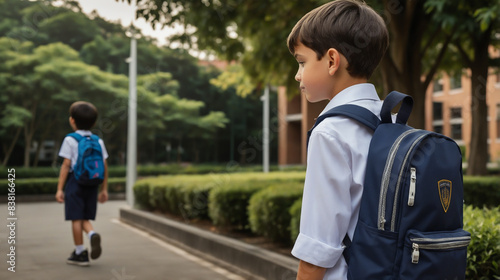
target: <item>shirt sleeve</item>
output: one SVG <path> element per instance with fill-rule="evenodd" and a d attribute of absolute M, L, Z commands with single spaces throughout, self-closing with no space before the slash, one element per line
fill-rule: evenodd
<path fill-rule="evenodd" d="M 321 131 L 313 131 L 309 142 L 306 177 L 304 188 L 299 235 L 292 251 L 292 255 L 302 260 L 320 267 L 330 268 L 335 266 L 341 259 L 344 248 L 342 241 L 347 232 L 352 212 L 351 205 L 350 185 L 352 181 L 351 162 L 349 155 L 348 145 L 344 145 L 332 135 Z"/>
<path fill-rule="evenodd" d="M 62 144 L 58 155 L 63 158 L 70 159 L 70 161 L 73 157 L 73 150 L 71 145 L 69 141 L 70 138 L 69 137 L 65 137 Z"/>
<path fill-rule="evenodd" d="M 99 139 L 99 142 L 101 146 L 103 158 L 105 161 L 109 156 L 107 151 L 103 140 L 101 139 Z"/>

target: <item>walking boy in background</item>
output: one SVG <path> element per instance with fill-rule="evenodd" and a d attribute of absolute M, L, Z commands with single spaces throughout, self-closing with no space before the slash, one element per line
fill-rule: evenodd
<path fill-rule="evenodd" d="M 101 139 L 98 140 L 102 152 L 102 156 L 104 167 L 104 171 L 101 191 L 98 193 L 99 185 L 83 185 L 77 182 L 74 170 L 79 154 L 79 140 L 69 135 L 64 140 L 59 153 L 60 157 L 64 158 L 60 171 L 59 180 L 55 197 L 58 202 L 65 203 L 65 219 L 72 221 L 72 230 L 75 249 L 67 261 L 68 264 L 73 264 L 83 266 L 89 266 L 89 260 L 88 251 L 85 249 L 83 239 L 83 230 L 87 233 L 90 240 L 91 248 L 91 258 L 96 260 L 101 254 L 101 238 L 99 234 L 95 233 L 90 220 L 95 220 L 97 205 L 97 200 L 102 203 L 108 200 L 107 183 L 107 164 L 106 160 L 108 156 L 104 143 Z M 98 114 L 97 110 L 93 104 L 86 102 L 80 101 L 72 104 L 69 109 L 70 115 L 69 122 L 72 128 L 78 135 L 89 138 L 92 134 L 90 130 L 94 125 L 97 119 Z M 62 191 L 65 185 L 65 192 Z"/>
<path fill-rule="evenodd" d="M 301 215 L 300 232 L 292 251 L 293 255 L 301 260 L 299 266 L 297 279 L 347 279 L 347 265 L 342 254 L 344 249 L 342 242 L 347 233 L 351 240 L 357 223 L 362 192 L 369 146 L 373 132 L 350 118 L 342 117 L 333 117 L 323 120 L 311 133 L 308 144 L 307 167 Z M 382 104 L 373 85 L 366 83 L 382 58 L 388 46 L 388 32 L 382 18 L 372 9 L 364 3 L 353 0 L 338 0 L 323 5 L 306 14 L 295 26 L 288 37 L 287 45 L 299 64 L 299 69 L 295 77 L 300 84 L 301 93 L 305 94 L 309 102 L 331 100 L 320 115 L 337 106 L 345 104 L 353 104 L 366 108 L 379 117 Z"/>

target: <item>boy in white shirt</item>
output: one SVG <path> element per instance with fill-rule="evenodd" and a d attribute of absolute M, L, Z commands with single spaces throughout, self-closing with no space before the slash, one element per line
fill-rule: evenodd
<path fill-rule="evenodd" d="M 369 145 L 373 132 L 350 118 L 342 117 L 332 117 L 326 119 L 313 129 L 309 139 L 306 177 L 305 181 L 301 217 L 300 232 L 291 254 L 300 259 L 297 279 L 347 279 L 347 265 L 342 255 L 344 248 L 342 242 L 346 234 L 352 239 L 358 217 Z M 323 5 L 306 14 L 295 26 L 289 35 L 287 45 L 299 64 L 299 69 L 295 77 L 300 84 L 301 93 L 305 94 L 309 102 L 331 100 L 320 115 L 337 106 L 345 104 L 354 104 L 366 108 L 379 117 L 382 104 L 373 85 L 366 83 L 382 58 L 388 46 L 388 31 L 382 18 L 372 9 L 364 3 L 353 0 L 336 0 Z"/>
<path fill-rule="evenodd" d="M 91 248 L 90 258 L 95 259 L 101 255 L 101 238 L 99 234 L 95 232 L 90 220 L 95 220 L 97 205 L 97 200 L 102 203 L 108 200 L 107 183 L 108 176 L 107 167 L 107 161 L 108 155 L 103 141 L 99 139 L 100 144 L 104 161 L 104 179 L 102 183 L 101 191 L 98 193 L 99 185 L 91 186 L 83 186 L 78 184 L 73 173 L 73 168 L 76 163 L 78 155 L 78 143 L 76 139 L 68 135 L 64 140 L 59 153 L 60 157 L 64 158 L 60 171 L 59 180 L 55 197 L 58 202 L 65 203 L 65 220 L 72 220 L 72 230 L 75 249 L 67 260 L 67 263 L 82 266 L 89 266 L 89 255 L 83 244 L 83 230 L 87 233 L 90 240 Z M 88 136 L 92 135 L 90 130 L 94 125 L 97 119 L 98 113 L 94 105 L 87 102 L 79 101 L 72 104 L 69 109 L 70 113 L 69 123 L 74 131 L 82 136 Z M 65 186 L 65 192 L 62 191 Z"/>

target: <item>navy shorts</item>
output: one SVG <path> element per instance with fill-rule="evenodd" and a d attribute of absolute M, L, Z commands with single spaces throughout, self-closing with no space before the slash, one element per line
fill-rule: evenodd
<path fill-rule="evenodd" d="M 66 183 L 65 192 L 65 220 L 95 220 L 97 206 L 98 186 L 82 186 L 78 184 L 72 172 L 71 172 L 68 179 Z"/>

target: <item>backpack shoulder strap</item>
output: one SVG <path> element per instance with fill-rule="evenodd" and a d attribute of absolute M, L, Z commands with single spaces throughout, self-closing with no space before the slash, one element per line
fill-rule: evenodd
<path fill-rule="evenodd" d="M 349 104 L 345 104 L 333 108 L 329 110 L 325 113 L 318 117 L 313 127 L 308 132 L 307 143 L 309 142 L 309 138 L 314 128 L 325 119 L 330 117 L 337 116 L 344 116 L 352 119 L 362 124 L 372 130 L 375 131 L 375 130 L 381 122 L 379 118 L 369 110 L 363 107 L 357 105 Z"/>
<path fill-rule="evenodd" d="M 331 109 L 321 116 L 319 118 L 325 118 L 333 116 L 343 116 L 348 117 L 357 121 L 374 131 L 378 126 L 380 122 L 379 118 L 369 110 L 363 107 L 351 104 L 345 104 Z"/>
<path fill-rule="evenodd" d="M 73 132 L 66 135 L 68 137 L 72 137 L 78 142 L 80 142 L 81 139 L 83 139 L 83 136 L 75 132 Z"/>

